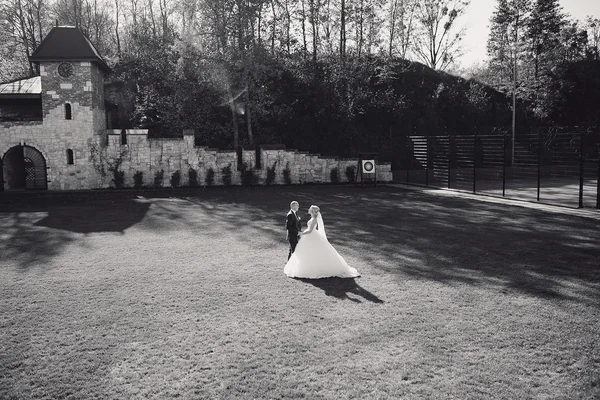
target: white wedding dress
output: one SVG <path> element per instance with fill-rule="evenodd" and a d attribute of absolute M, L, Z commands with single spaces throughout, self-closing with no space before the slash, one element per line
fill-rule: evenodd
<path fill-rule="evenodd" d="M 308 229 L 312 228 L 312 224 L 317 224 L 312 232 L 301 236 L 294 252 L 288 261 L 284 268 L 284 272 L 288 277 L 299 278 L 309 278 L 313 279 L 331 277 L 337 277 L 348 278 L 361 276 L 355 268 L 350 267 L 329 242 L 326 236 L 323 220 L 319 212 L 316 220 L 313 218 L 308 221 Z"/>

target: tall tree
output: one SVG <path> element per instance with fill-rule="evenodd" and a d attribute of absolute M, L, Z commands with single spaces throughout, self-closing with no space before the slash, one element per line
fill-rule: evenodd
<path fill-rule="evenodd" d="M 114 0 L 115 4 L 115 29 L 114 27 L 117 49 L 117 55 L 120 56 L 121 54 L 121 42 L 119 30 L 119 26 L 120 0 Z"/>
<path fill-rule="evenodd" d="M 217 0 L 203 0 L 204 2 L 201 9 L 206 22 L 210 27 L 210 31 L 215 44 L 214 60 L 216 65 L 213 72 L 214 79 L 222 85 L 225 93 L 225 97 L 223 105 L 227 105 L 230 109 L 233 132 L 233 145 L 235 150 L 239 153 L 241 146 L 239 135 L 239 126 L 237 116 L 236 101 L 240 94 L 234 96 L 233 87 L 233 80 L 231 76 L 231 62 L 229 58 L 235 50 L 230 37 L 233 33 L 230 29 L 236 19 L 235 9 L 237 5 L 235 0 L 229 0 L 225 1 Z"/>
<path fill-rule="evenodd" d="M 293 19 L 292 21 L 292 16 L 294 13 L 296 6 L 296 0 L 283 0 L 284 15 L 285 17 L 284 21 L 285 43 L 285 48 L 288 55 L 291 53 L 291 48 L 292 38 L 291 34 Z"/>
<path fill-rule="evenodd" d="M 526 51 L 525 30 L 530 9 L 530 0 L 498 0 L 497 6 L 490 20 L 490 31 L 487 42 L 488 66 L 491 71 L 490 77 L 493 79 L 492 84 L 499 89 L 506 91 L 514 85 L 516 70 L 517 65 L 522 62 Z"/>
<path fill-rule="evenodd" d="M 60 24 L 77 26 L 92 42 L 97 48 L 99 52 L 105 56 L 110 56 L 118 50 L 114 48 L 113 33 L 113 27 L 114 21 L 111 15 L 112 11 L 107 1 L 99 0 L 55 0 L 53 7 L 53 16 Z"/>
<path fill-rule="evenodd" d="M 548 69 L 552 63 L 558 56 L 561 44 L 560 39 L 561 31 L 565 23 L 565 18 L 561 11 L 561 7 L 558 0 L 536 0 L 531 12 L 531 16 L 528 21 L 527 28 L 527 38 L 529 42 L 530 50 L 533 63 L 533 76 L 536 81 L 539 77 L 541 68 Z"/>
<path fill-rule="evenodd" d="M 516 102 L 518 83 L 517 69 L 520 61 L 523 57 L 526 48 L 524 44 L 525 29 L 530 6 L 530 0 L 499 0 L 496 9 L 492 17 L 487 49 L 489 57 L 489 67 L 492 72 L 491 76 L 495 76 L 495 86 L 506 89 L 508 81 L 511 81 L 512 97 L 512 161 L 514 162 L 515 141 L 516 133 Z"/>
<path fill-rule="evenodd" d="M 300 0 L 301 4 L 301 7 L 298 14 L 298 19 L 300 20 L 301 24 L 302 37 L 303 49 L 303 57 L 306 58 L 308 50 L 307 47 L 307 43 L 306 22 L 307 18 L 306 5 L 306 1 L 308 0 Z"/>
<path fill-rule="evenodd" d="M 596 59 L 600 59 L 600 18 L 594 18 L 588 15 L 585 26 L 587 30 L 588 43 L 588 47 L 587 51 L 591 58 Z"/>
<path fill-rule="evenodd" d="M 379 0 L 357 0 L 355 20 L 357 55 L 359 60 L 364 53 L 370 54 L 373 47 L 380 41 L 376 38 L 379 32 L 379 18 L 375 11 L 381 7 Z"/>
<path fill-rule="evenodd" d="M 466 10 L 469 4 L 470 0 L 421 0 L 416 7 L 416 14 L 418 25 L 415 38 L 414 47 L 415 52 L 418 58 L 431 68 L 436 69 L 443 70 L 453 63 L 461 51 L 461 41 L 464 34 L 464 30 L 457 27 L 456 21 Z"/>
<path fill-rule="evenodd" d="M 417 0 L 390 0 L 389 4 L 388 23 L 388 31 L 389 35 L 388 40 L 388 56 L 392 57 L 397 54 L 400 58 L 405 58 L 413 40 L 413 32 L 415 24 L 415 13 Z"/>
<path fill-rule="evenodd" d="M 340 43 L 339 47 L 340 55 L 340 60 L 344 60 L 346 56 L 346 49 L 347 43 L 346 39 L 347 23 L 346 21 L 348 12 L 346 0 L 341 0 L 340 7 Z"/>
<path fill-rule="evenodd" d="M 277 27 L 277 12 L 276 1 L 274 0 L 270 0 L 271 9 L 272 13 L 271 28 L 271 52 L 274 56 L 275 54 L 275 46 Z"/>
<path fill-rule="evenodd" d="M 308 0 L 309 8 L 309 22 L 311 26 L 312 46 L 312 55 L 313 63 L 316 63 L 317 59 L 318 50 L 320 43 L 319 31 L 321 14 L 321 0 Z"/>
<path fill-rule="evenodd" d="M 331 8 L 331 0 L 323 0 L 322 7 L 322 11 L 320 19 L 322 27 L 322 38 L 323 48 L 325 52 L 330 54 L 333 53 L 332 31 L 333 27 L 332 25 Z"/>
<path fill-rule="evenodd" d="M 366 13 L 365 6 L 366 0 L 357 0 L 355 19 L 356 18 L 355 24 L 356 30 L 356 39 L 357 51 L 358 59 L 360 59 L 363 47 L 364 40 L 364 36 L 365 14 Z"/>
<path fill-rule="evenodd" d="M 584 58 L 586 53 L 588 41 L 588 34 L 585 28 L 581 28 L 578 21 L 570 21 L 565 23 L 561 30 L 560 43 L 562 49 L 561 54 L 562 52 L 561 61 L 564 62 L 573 62 Z"/>
<path fill-rule="evenodd" d="M 376 12 L 384 6 L 382 0 L 370 0 L 367 10 L 366 27 L 367 25 L 366 42 L 366 53 L 370 55 L 384 50 L 381 46 L 383 42 L 381 39 L 381 27 L 383 23 L 383 14 Z"/>
<path fill-rule="evenodd" d="M 0 32 L 15 45 L 15 49 L 19 49 L 24 58 L 28 64 L 29 74 L 34 76 L 35 72 L 34 64 L 29 61 L 29 57 L 41 42 L 44 32 L 42 32 L 47 23 L 47 8 L 44 0 L 3 0 L 0 4 L 0 12 L 4 17 L 0 28 Z"/>

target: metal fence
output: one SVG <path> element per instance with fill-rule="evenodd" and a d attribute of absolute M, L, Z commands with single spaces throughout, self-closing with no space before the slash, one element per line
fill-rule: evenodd
<path fill-rule="evenodd" d="M 449 136 L 408 136 L 406 142 L 406 154 L 410 157 L 408 169 L 394 171 L 394 181 L 467 191 L 471 192 L 580 208 L 587 207 L 600 209 L 600 132 L 578 131 L 517 135 L 514 146 L 509 134 Z"/>

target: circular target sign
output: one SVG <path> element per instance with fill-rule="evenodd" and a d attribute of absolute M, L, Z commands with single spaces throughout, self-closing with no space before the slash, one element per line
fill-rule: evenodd
<path fill-rule="evenodd" d="M 375 166 L 374 161 L 375 160 L 363 160 L 363 172 L 366 173 L 374 173 Z"/>

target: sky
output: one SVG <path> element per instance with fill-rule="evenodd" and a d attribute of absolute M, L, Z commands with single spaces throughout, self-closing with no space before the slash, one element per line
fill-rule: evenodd
<path fill-rule="evenodd" d="M 486 47 L 489 30 L 489 21 L 496 7 L 497 0 L 471 0 L 468 11 L 462 18 L 462 23 L 466 28 L 465 36 L 463 40 L 464 54 L 460 60 L 462 67 L 468 67 L 486 60 Z M 583 20 L 588 14 L 600 19 L 600 0 L 560 0 L 559 2 L 563 9 L 563 12 L 576 19 Z"/>

